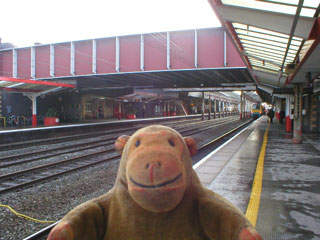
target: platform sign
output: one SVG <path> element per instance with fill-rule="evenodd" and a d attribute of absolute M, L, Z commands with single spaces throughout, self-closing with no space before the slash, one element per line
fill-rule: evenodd
<path fill-rule="evenodd" d="M 320 92 L 320 79 L 315 79 L 314 82 L 313 91 L 314 93 L 319 92 Z"/>

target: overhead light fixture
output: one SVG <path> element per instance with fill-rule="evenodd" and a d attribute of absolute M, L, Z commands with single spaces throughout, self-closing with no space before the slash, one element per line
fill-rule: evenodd
<path fill-rule="evenodd" d="M 295 72 L 296 68 L 297 65 L 294 63 L 291 63 L 287 64 L 285 68 L 285 72 L 288 74 L 293 74 Z"/>

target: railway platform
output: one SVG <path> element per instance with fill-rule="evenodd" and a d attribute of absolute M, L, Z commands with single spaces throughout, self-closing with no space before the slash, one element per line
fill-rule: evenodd
<path fill-rule="evenodd" d="M 320 134 L 304 135 L 303 144 L 292 144 L 292 134 L 286 133 L 284 125 L 276 122 L 269 124 L 265 115 L 251 125 L 198 163 L 194 167 L 199 176 L 202 183 L 210 189 L 222 195 L 243 211 L 264 238 L 268 240 L 291 239 L 320 239 L 320 166 Z"/>

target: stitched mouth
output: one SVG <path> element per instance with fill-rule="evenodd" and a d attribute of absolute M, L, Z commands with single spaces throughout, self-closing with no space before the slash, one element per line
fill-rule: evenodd
<path fill-rule="evenodd" d="M 159 184 L 153 185 L 146 185 L 139 183 L 132 179 L 131 175 L 130 177 L 130 181 L 136 185 L 143 188 L 157 188 L 162 187 L 166 185 L 168 185 L 176 181 L 181 178 L 182 174 L 181 172 L 179 175 L 174 178 L 170 180 Z"/>

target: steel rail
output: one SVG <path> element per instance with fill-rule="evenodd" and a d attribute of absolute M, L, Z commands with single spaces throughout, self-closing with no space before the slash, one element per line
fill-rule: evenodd
<path fill-rule="evenodd" d="M 54 137 L 50 138 L 33 140 L 30 141 L 30 140 L 26 143 L 25 141 L 21 142 L 14 143 L 2 144 L 0 146 L 0 152 L 2 152 L 10 150 L 14 150 L 20 148 L 21 148 L 40 143 L 42 146 L 44 142 L 45 143 L 49 144 L 50 143 L 59 143 L 66 142 L 72 140 L 81 139 L 85 137 L 96 137 L 101 136 L 105 134 L 110 134 L 124 131 L 125 130 L 133 130 L 144 124 L 145 123 L 137 123 L 136 127 L 132 127 L 117 129 L 109 129 L 105 131 L 101 132 L 102 131 L 86 133 L 78 134 L 74 134 L 71 136 Z M 196 119 L 190 119 L 188 118 L 181 121 L 181 119 L 174 121 L 168 119 L 167 122 L 174 124 L 176 122 L 187 122 L 200 121 L 200 117 Z"/>
<path fill-rule="evenodd" d="M 51 176 L 56 176 L 56 174 L 50 174 L 48 171 L 44 174 L 47 176 L 42 177 L 32 180 L 27 179 L 28 177 L 22 180 L 16 179 L 14 178 L 24 175 L 32 173 L 37 174 L 33 176 L 41 175 L 41 173 L 34 173 L 37 171 L 54 167 L 68 163 L 73 163 L 77 160 L 77 164 L 82 164 L 78 160 L 83 158 L 90 157 L 100 154 L 113 152 L 114 150 L 113 148 L 111 149 L 104 150 L 93 153 L 85 154 L 67 159 L 35 167 L 3 175 L 0 176 L 0 181 L 5 181 L 3 180 L 11 179 L 16 180 L 22 182 L 17 184 L 10 182 L 0 182 L 0 183 L 0 187 L 6 185 L 10 185 L 7 187 L 3 187 L 0 189 L 0 193 L 2 193 L 35 183 L 41 181 L 48 179 L 53 177 Z M 228 120 L 230 121 L 218 122 L 220 124 L 210 125 L 211 121 L 200 128 L 197 126 L 191 129 L 188 129 L 181 131 L 181 134 L 189 133 L 191 132 L 193 134 L 205 131 L 209 130 L 207 129 L 217 128 L 223 125 L 227 125 L 231 122 L 235 122 L 234 118 Z M 76 166 L 75 168 L 71 168 L 64 171 L 59 172 L 58 175 L 59 175 L 80 169 Z M 87 167 L 92 165 L 96 162 L 100 163 L 100 160 L 92 163 L 85 164 L 79 168 Z M 90 161 L 89 159 L 85 161 Z"/>
<path fill-rule="evenodd" d="M 66 154 L 72 153 L 85 150 L 92 149 L 104 146 L 106 146 L 110 145 L 110 142 L 105 143 L 99 144 L 96 145 L 73 150 L 70 151 L 70 150 L 63 152 L 56 153 L 39 157 L 30 159 L 28 160 L 21 160 L 8 163 L 2 164 L 0 164 L 0 169 L 3 168 L 12 166 L 20 164 L 23 164 L 35 161 L 41 160 L 45 158 L 53 157 Z M 82 145 L 88 145 L 88 143 L 86 143 Z M 67 147 L 70 148 L 70 146 Z"/>
<path fill-rule="evenodd" d="M 70 152 L 70 147 L 75 148 L 75 147 L 79 147 L 85 145 L 99 143 L 102 141 L 113 141 L 117 138 L 112 136 L 113 137 L 108 137 L 94 141 L 87 142 L 74 145 L 71 145 L 59 147 L 54 147 L 50 149 L 46 149 L 38 151 L 27 153 L 18 154 L 6 157 L 0 158 L 0 162 L 9 161 L 7 160 L 23 157 L 30 156 L 41 153 L 48 153 L 52 151 L 55 151 L 65 149 L 69 149 L 68 151 L 57 153 L 55 153 L 43 156 L 30 159 L 26 160 L 15 161 L 3 164 L 0 164 L 0 169 L 3 168 L 26 163 L 40 160 L 46 158 L 57 156 L 64 154 L 72 153 L 77 151 L 81 151 L 94 148 L 100 147 L 106 145 L 106 144 L 111 146 L 112 142 L 104 143 L 88 147 L 72 150 Z M 182 128 L 182 129 L 187 125 L 189 126 L 193 124 L 198 124 L 202 122 L 200 120 L 199 122 L 191 123 L 190 122 L 183 124 L 176 128 L 177 130 Z M 140 127 L 132 127 L 134 128 L 127 129 L 125 130 L 135 130 L 139 128 Z M 221 118 L 220 122 L 221 121 L 225 120 L 225 118 Z M 215 121 L 220 121 L 216 119 Z"/>
<path fill-rule="evenodd" d="M 68 170 L 62 171 L 58 173 L 53 174 L 49 176 L 46 176 L 42 177 L 19 184 L 15 185 L 13 185 L 4 189 L 2 189 L 1 188 L 0 193 L 4 193 L 12 190 L 27 186 L 37 183 L 42 182 L 55 177 L 71 172 L 73 172 L 77 170 L 91 166 L 108 161 L 121 157 L 118 154 L 118 156 L 114 156 L 109 158 L 97 161 L 87 164 L 74 168 L 72 168 Z"/>
<path fill-rule="evenodd" d="M 251 120 L 244 123 L 217 137 L 211 141 L 199 147 L 199 150 L 202 150 L 209 147 L 211 145 L 219 143 L 217 142 L 224 140 L 222 139 L 238 131 L 244 127 L 252 123 L 253 121 Z M 24 239 L 22 240 L 38 240 L 43 237 L 48 235 L 52 228 L 62 220 L 60 220 L 35 233 L 31 235 Z"/>
<path fill-rule="evenodd" d="M 28 173 L 43 169 L 46 169 L 51 167 L 56 166 L 67 163 L 72 162 L 78 160 L 82 158 L 90 157 L 96 155 L 105 153 L 114 152 L 114 149 L 109 149 L 101 151 L 100 151 L 93 153 L 85 154 L 67 159 L 59 161 L 52 163 L 42 165 L 35 167 L 30 168 L 15 172 L 6 174 L 0 176 L 0 180 L 1 181 L 15 177 L 16 177 L 27 174 Z M 0 182 L 0 186 L 2 183 Z"/>

